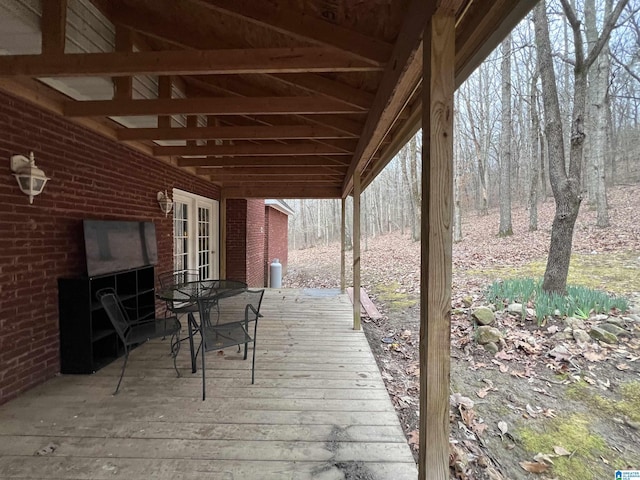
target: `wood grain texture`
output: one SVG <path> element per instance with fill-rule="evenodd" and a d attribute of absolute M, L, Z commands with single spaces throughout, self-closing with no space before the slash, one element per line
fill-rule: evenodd
<path fill-rule="evenodd" d="M 353 291 L 360 291 L 361 283 L 361 255 L 360 250 L 361 238 L 361 208 L 360 173 L 356 171 L 353 175 L 353 256 L 353 263 L 352 267 L 353 275 Z M 354 295 L 353 304 L 353 330 L 361 330 L 361 307 L 359 295 Z"/>
<path fill-rule="evenodd" d="M 452 254 L 453 143 L 453 107 L 455 56 L 455 19 L 454 15 L 436 14 L 430 20 L 424 34 L 423 161 L 422 231 L 420 361 L 420 447 L 419 480 L 445 480 L 449 478 L 449 411 Z"/>
<path fill-rule="evenodd" d="M 207 355 L 207 401 L 201 401 L 201 373 L 191 374 L 188 348 L 182 348 L 177 361 L 183 376 L 177 378 L 170 359 L 168 339 L 150 342 L 132 351 L 119 395 L 111 395 L 119 375 L 122 358 L 93 375 L 61 375 L 0 407 L 0 477 L 7 480 L 20 478 L 99 479 L 157 478 L 161 480 L 241 478 L 247 480 L 308 480 L 316 478 L 344 478 L 354 473 L 371 480 L 414 480 L 418 471 L 364 334 L 351 329 L 351 306 L 347 297 L 336 290 L 319 292 L 269 288 L 264 297 L 257 338 L 256 383 L 252 386 L 250 361 L 244 361 L 234 348 L 226 349 L 223 355 Z M 46 455 L 33 455 L 50 444 L 55 447 Z"/>
<path fill-rule="evenodd" d="M 65 49 L 67 10 L 67 0 L 50 0 L 42 2 L 41 33 L 42 31 L 41 44 L 41 50 L 43 54 L 64 54 Z"/>
<path fill-rule="evenodd" d="M 0 57 L 0 71 L 5 75 L 19 75 L 36 77 L 121 76 L 144 75 L 234 74 L 281 73 L 339 72 L 376 71 L 382 69 L 340 54 L 331 49 L 319 47 L 299 47 L 293 48 L 203 50 L 122 52 L 31 55 L 10 55 Z"/>

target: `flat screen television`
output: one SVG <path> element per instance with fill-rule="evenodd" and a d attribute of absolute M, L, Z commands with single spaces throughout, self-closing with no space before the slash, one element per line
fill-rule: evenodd
<path fill-rule="evenodd" d="M 87 275 L 90 277 L 157 264 L 158 259 L 155 226 L 152 222 L 118 221 L 92 220 L 84 220 L 83 224 L 87 271 Z"/>

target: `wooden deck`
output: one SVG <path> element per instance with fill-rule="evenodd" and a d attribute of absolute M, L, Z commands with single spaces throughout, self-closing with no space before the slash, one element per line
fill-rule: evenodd
<path fill-rule="evenodd" d="M 352 309 L 348 296 L 327 291 L 267 290 L 262 309 L 264 316 L 258 327 L 255 385 L 251 385 L 250 361 L 242 361 L 235 349 L 227 349 L 223 355 L 207 355 L 207 401 L 201 401 L 201 376 L 190 372 L 187 344 L 183 346 L 178 363 L 183 377 L 176 378 L 166 340 L 147 343 L 132 352 L 119 395 L 112 396 L 122 363 L 118 360 L 93 375 L 62 375 L 0 407 L 0 478 L 5 479 L 241 479 L 279 480 L 320 479 L 400 480 L 417 478 L 417 469 L 364 334 L 352 330 Z"/>

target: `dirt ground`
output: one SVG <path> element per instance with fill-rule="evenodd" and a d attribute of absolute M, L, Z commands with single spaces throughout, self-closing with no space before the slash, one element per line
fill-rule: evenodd
<path fill-rule="evenodd" d="M 498 213 L 466 219 L 463 226 L 464 241 L 454 245 L 451 344 L 451 452 L 451 479 L 613 479 L 615 469 L 640 469 L 640 247 L 640 186 L 617 188 L 610 192 L 611 226 L 603 230 L 595 227 L 595 213 L 584 205 L 576 225 L 570 283 L 602 289 L 629 299 L 632 306 L 629 312 L 616 312 L 607 319 L 593 315 L 579 321 L 585 330 L 606 321 L 619 323 L 626 331 L 615 345 L 593 340 L 577 344 L 564 318 L 553 317 L 540 326 L 532 316 L 497 311 L 495 325 L 505 336 L 497 353 L 490 353 L 475 341 L 477 326 L 471 314 L 479 306 L 488 305 L 483 292 L 492 281 L 512 276 L 539 276 L 543 273 L 553 211 L 553 201 L 539 206 L 540 230 L 528 232 L 528 212 L 517 208 L 513 214 L 514 236 L 506 239 L 497 238 Z M 363 240 L 362 265 L 363 285 L 384 317 L 380 320 L 363 319 L 365 331 L 410 444 L 417 457 L 419 374 L 418 360 L 419 314 L 419 245 L 400 232 Z M 339 245 L 330 245 L 289 252 L 289 267 L 283 286 L 298 287 L 339 287 Z"/>

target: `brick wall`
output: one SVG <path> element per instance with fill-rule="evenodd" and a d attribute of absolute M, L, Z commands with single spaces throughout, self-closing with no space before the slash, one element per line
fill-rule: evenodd
<path fill-rule="evenodd" d="M 265 233 L 265 215 L 264 200 L 260 199 L 247 200 L 247 254 L 246 258 L 247 272 L 247 282 L 249 286 L 256 287 L 262 287 L 266 286 L 264 272 L 264 265 L 265 259 L 264 255 Z"/>
<path fill-rule="evenodd" d="M 270 284 L 270 264 L 276 257 L 282 265 L 282 275 L 286 275 L 288 259 L 288 216 L 282 212 L 266 205 L 265 210 L 265 222 L 267 235 L 265 241 L 265 277 L 267 280 L 267 284 Z"/>
<path fill-rule="evenodd" d="M 85 268 L 81 220 L 85 218 L 152 221 L 156 224 L 159 261 L 157 271 L 172 270 L 172 218 L 162 215 L 156 200 L 157 191 L 176 188 L 219 200 L 220 194 L 217 187 L 157 160 L 153 159 L 22 101 L 0 92 L 0 404 L 53 376 L 59 371 L 59 353 L 57 279 L 62 276 L 81 276 Z M 15 154 L 28 155 L 31 150 L 35 153 L 36 163 L 50 178 L 42 194 L 34 198 L 31 206 L 10 172 L 9 157 Z"/>
<path fill-rule="evenodd" d="M 226 203 L 226 213 L 227 217 L 226 228 L 226 278 L 247 282 L 246 270 L 246 257 L 247 245 L 246 241 L 247 231 L 247 200 L 241 199 L 228 199 Z"/>
<path fill-rule="evenodd" d="M 265 223 L 264 200 L 254 199 L 228 199 L 227 204 L 227 246 L 226 253 L 227 263 L 226 278 L 244 281 L 251 287 L 265 287 L 264 264 L 264 247 Z"/>

